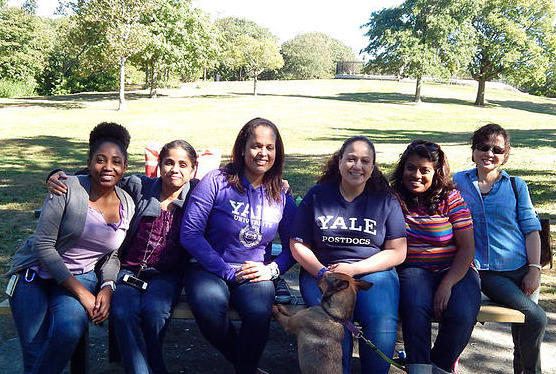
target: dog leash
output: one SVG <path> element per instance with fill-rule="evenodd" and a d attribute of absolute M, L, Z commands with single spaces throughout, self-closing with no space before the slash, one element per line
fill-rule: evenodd
<path fill-rule="evenodd" d="M 384 360 L 390 364 L 407 373 L 406 367 L 398 363 L 384 354 L 375 344 L 364 336 L 361 330 L 354 325 L 349 321 L 344 321 L 333 317 L 336 321 L 340 323 L 351 332 L 353 336 L 357 339 L 361 339 L 376 353 Z"/>

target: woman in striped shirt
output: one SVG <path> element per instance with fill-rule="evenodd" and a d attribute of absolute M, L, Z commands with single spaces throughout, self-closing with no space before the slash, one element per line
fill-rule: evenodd
<path fill-rule="evenodd" d="M 392 186 L 400 196 L 406 222 L 408 249 L 406 261 L 397 268 L 400 279 L 400 312 L 409 373 L 452 373 L 455 362 L 467 344 L 474 326 L 480 303 L 480 284 L 478 274 L 471 265 L 474 255 L 474 241 L 471 215 L 459 192 L 452 183 L 449 168 L 445 154 L 437 144 L 421 140 L 413 140 L 402 155 L 391 178 Z M 431 319 L 440 320 L 439 331 L 434 345 L 431 350 Z"/>

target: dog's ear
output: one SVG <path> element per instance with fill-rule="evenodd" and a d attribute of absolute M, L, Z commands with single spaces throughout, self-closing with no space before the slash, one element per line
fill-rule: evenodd
<path fill-rule="evenodd" d="M 362 280 L 355 280 L 355 283 L 358 290 L 366 290 L 370 289 L 373 285 L 373 283 Z"/>

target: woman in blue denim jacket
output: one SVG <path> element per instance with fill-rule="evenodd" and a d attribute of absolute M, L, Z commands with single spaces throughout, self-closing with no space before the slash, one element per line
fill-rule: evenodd
<path fill-rule="evenodd" d="M 545 311 L 537 304 L 540 284 L 540 223 L 534 211 L 527 187 L 524 181 L 515 177 L 516 199 L 510 176 L 504 171 L 498 169 L 509 159 L 510 139 L 508 132 L 496 124 L 488 124 L 475 131 L 472 138 L 472 158 L 477 168 L 454 174 L 454 180 L 473 216 L 476 253 L 474 263 L 480 273 L 482 292 L 494 301 L 519 310 L 525 314 L 525 324 L 512 324 L 512 334 L 514 342 L 514 374 L 541 373 L 540 348 L 547 321 Z"/>

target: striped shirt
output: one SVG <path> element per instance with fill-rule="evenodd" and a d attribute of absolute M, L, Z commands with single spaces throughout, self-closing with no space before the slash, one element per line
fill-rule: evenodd
<path fill-rule="evenodd" d="M 411 210 L 405 217 L 408 243 L 408 251 L 404 266 L 419 266 L 434 271 L 441 271 L 450 267 L 457 252 L 457 248 L 454 239 L 454 230 L 461 230 L 472 229 L 473 225 L 470 212 L 458 190 L 453 190 L 445 200 L 439 206 L 436 214 L 431 215 L 423 208 Z"/>

